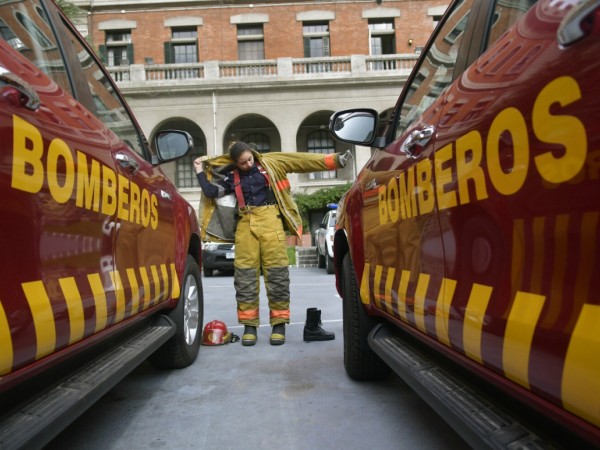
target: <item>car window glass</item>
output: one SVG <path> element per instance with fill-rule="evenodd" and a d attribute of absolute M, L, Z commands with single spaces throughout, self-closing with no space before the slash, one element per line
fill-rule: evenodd
<path fill-rule="evenodd" d="M 413 121 L 423 113 L 446 89 L 452 81 L 456 62 L 471 8 L 474 0 L 464 0 L 456 3 L 451 13 L 438 32 L 434 42 L 423 59 L 417 73 L 410 84 L 399 115 L 395 135 L 397 139 L 411 125 Z"/>
<path fill-rule="evenodd" d="M 95 115 L 105 124 L 126 144 L 135 152 L 144 158 L 144 152 L 141 138 L 133 121 L 130 117 L 119 96 L 118 96 L 112 83 L 105 74 L 90 53 L 77 38 L 74 34 L 70 33 L 70 38 L 75 49 L 93 98 L 96 108 Z M 66 29 L 65 32 L 70 31 Z"/>
<path fill-rule="evenodd" d="M 496 2 L 492 17 L 492 21 L 488 38 L 487 47 L 488 47 L 498 40 L 498 38 L 502 35 L 528 10 L 536 3 L 536 0 L 507 0 Z"/>
<path fill-rule="evenodd" d="M 55 82 L 64 90 L 72 95 L 73 94 L 63 59 L 56 39 L 47 19 L 45 11 L 37 1 L 29 2 L 5 2 L 0 4 L 1 11 L 0 28 L 0 37 Z"/>

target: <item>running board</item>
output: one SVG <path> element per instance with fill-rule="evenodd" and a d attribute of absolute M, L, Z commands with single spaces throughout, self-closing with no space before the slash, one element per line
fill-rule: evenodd
<path fill-rule="evenodd" d="M 379 324 L 369 334 L 369 344 L 373 351 L 380 357 L 415 391 L 473 448 L 482 449 L 534 448 L 540 449 L 553 447 L 482 394 L 469 387 L 465 381 L 437 363 L 417 346 L 398 336 L 384 324 Z"/>
<path fill-rule="evenodd" d="M 145 328 L 85 365 L 58 385 L 20 406 L 8 414 L 0 418 L 0 449 L 4 450 L 41 448 L 50 441 L 141 363 L 172 336 L 176 332 L 175 324 L 165 316 L 161 316 L 159 323 Z"/>

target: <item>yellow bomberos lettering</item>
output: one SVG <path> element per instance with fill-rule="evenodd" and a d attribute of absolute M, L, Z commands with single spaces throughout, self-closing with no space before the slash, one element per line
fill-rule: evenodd
<path fill-rule="evenodd" d="M 32 125 L 16 116 L 13 116 L 13 161 L 11 186 L 16 189 L 31 193 L 36 193 L 41 190 L 43 183 L 43 175 L 44 169 L 41 160 L 43 153 L 43 140 L 40 132 Z"/>
<path fill-rule="evenodd" d="M 45 150 L 42 135 L 36 126 L 13 114 L 13 157 L 11 187 L 34 195 L 40 192 L 46 183 L 49 194 L 55 202 L 63 204 L 73 200 L 78 207 L 111 216 L 116 215 L 120 219 L 156 229 L 159 221 L 157 197 L 120 174 L 116 174 L 112 169 L 89 157 L 80 151 L 73 152 L 65 141 L 58 138 L 53 139 Z"/>
<path fill-rule="evenodd" d="M 447 167 L 447 163 L 452 160 L 453 155 L 452 150 L 452 144 L 442 147 L 436 154 L 435 163 L 436 195 L 439 209 L 445 209 L 453 207 L 457 205 L 457 201 L 456 192 L 451 188 L 452 178 L 452 172 L 451 167 Z"/>
<path fill-rule="evenodd" d="M 534 105 L 532 116 L 533 127 L 536 137 L 543 142 L 550 144 L 556 144 L 562 147 L 560 151 L 550 151 L 534 157 L 535 164 L 541 176 L 547 181 L 553 183 L 560 183 L 565 182 L 576 176 L 584 165 L 587 152 L 587 138 L 585 128 L 579 119 L 573 116 L 551 114 L 550 110 L 552 106 L 558 103 L 561 107 L 571 104 L 581 98 L 581 92 L 576 80 L 571 77 L 560 77 L 549 83 L 540 93 Z"/>
<path fill-rule="evenodd" d="M 435 205 L 435 201 L 433 193 L 431 160 L 427 159 L 423 159 L 417 163 L 417 190 L 419 210 L 419 214 L 426 214 L 432 212 Z"/>
<path fill-rule="evenodd" d="M 47 158 L 47 174 L 49 190 L 53 198 L 59 203 L 66 203 L 70 198 L 73 191 L 75 176 L 75 167 L 72 153 L 65 142 L 57 138 L 52 140 L 48 149 Z M 65 170 L 60 170 L 61 165 Z"/>
<path fill-rule="evenodd" d="M 481 134 L 476 131 L 472 131 L 461 137 L 456 142 L 456 162 L 460 204 L 465 204 L 471 202 L 471 198 L 469 192 L 469 184 L 474 187 L 476 200 L 486 199 L 488 196 L 485 181 L 485 175 L 481 165 L 483 155 Z"/>
<path fill-rule="evenodd" d="M 527 132 L 527 128 L 524 118 L 518 110 L 514 108 L 508 108 L 500 112 L 491 125 L 488 136 L 486 153 L 489 176 L 492 183 L 498 192 L 504 195 L 511 195 L 517 192 L 524 184 L 527 176 L 529 165 L 529 141 Z M 500 144 L 502 137 L 504 133 L 509 133 L 512 138 L 513 152 L 512 150 L 513 162 L 509 170 L 504 170 L 501 165 L 500 154 L 501 153 Z"/>
<path fill-rule="evenodd" d="M 442 210 L 488 199 L 491 188 L 503 196 L 515 195 L 524 185 L 532 169 L 537 171 L 544 182 L 555 184 L 574 181 L 579 177 L 597 178 L 599 164 L 594 162 L 593 151 L 588 153 L 588 142 L 585 128 L 580 119 L 574 116 L 557 114 L 560 108 L 576 102 L 583 95 L 575 78 L 565 76 L 552 80 L 540 91 L 533 104 L 530 129 L 522 111 L 513 107 L 505 108 L 493 119 L 485 139 L 479 131 L 473 129 L 435 151 L 433 159 L 423 158 L 390 180 L 387 185 L 380 186 L 378 194 L 380 224 L 392 223 L 430 213 L 437 208 Z M 530 147 L 532 136 L 549 146 L 547 150 L 533 155 Z M 587 159 L 588 173 L 582 173 Z"/>
<path fill-rule="evenodd" d="M 88 171 L 87 157 L 81 152 L 77 151 L 77 176 L 79 181 L 77 185 L 77 190 L 76 205 L 80 207 L 98 212 L 100 207 L 100 193 L 101 187 L 100 166 L 99 161 L 91 160 L 91 166 Z"/>
<path fill-rule="evenodd" d="M 117 197 L 116 190 L 117 178 L 115 172 L 107 166 L 102 166 L 102 179 L 103 183 L 102 196 L 102 213 L 108 215 L 115 215 L 117 208 Z"/>

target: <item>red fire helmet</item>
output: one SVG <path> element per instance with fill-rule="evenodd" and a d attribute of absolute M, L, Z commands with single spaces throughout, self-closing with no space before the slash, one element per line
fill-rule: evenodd
<path fill-rule="evenodd" d="M 203 330 L 202 341 L 202 345 L 223 345 L 228 343 L 231 341 L 232 335 L 228 330 L 226 325 L 224 322 L 217 320 L 213 320 L 205 325 Z"/>

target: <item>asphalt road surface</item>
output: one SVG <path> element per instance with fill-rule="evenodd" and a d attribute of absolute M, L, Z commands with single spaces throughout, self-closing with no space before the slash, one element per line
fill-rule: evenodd
<path fill-rule="evenodd" d="M 293 269 L 291 273 L 292 312 L 285 345 L 272 347 L 269 343 L 268 309 L 263 285 L 261 291 L 261 315 L 263 324 L 259 329 L 257 346 L 244 348 L 239 342 L 213 347 L 201 347 L 197 361 L 185 370 L 159 371 L 145 362 L 49 444 L 48 449 L 209 449 L 213 450 L 248 449 L 302 450 L 311 449 L 412 449 L 465 449 L 469 447 L 426 403 L 395 375 L 383 382 L 355 382 L 348 378 L 343 368 L 342 305 L 334 286 L 334 276 L 316 268 Z M 217 319 L 225 322 L 231 331 L 241 336 L 243 328 L 237 324 L 232 275 L 216 272 L 214 277 L 204 278 L 205 322 Z M 302 334 L 308 306 L 322 309 L 323 328 L 336 334 L 334 341 L 304 343 Z"/>

